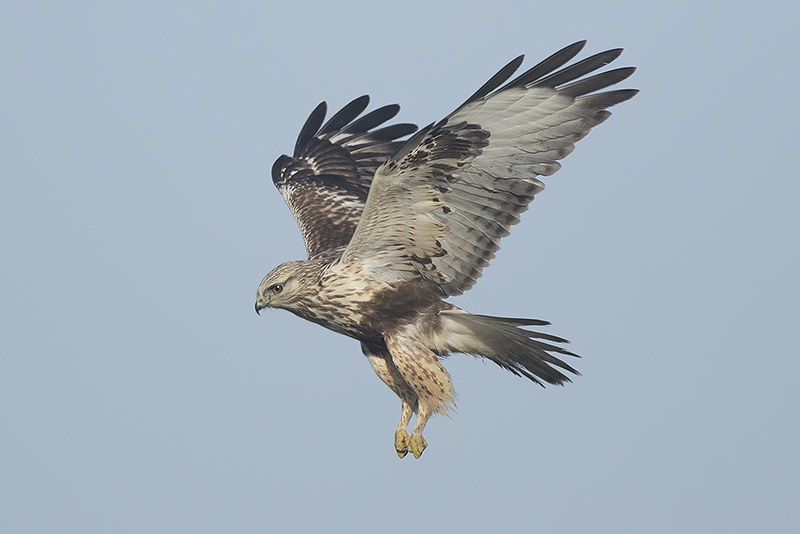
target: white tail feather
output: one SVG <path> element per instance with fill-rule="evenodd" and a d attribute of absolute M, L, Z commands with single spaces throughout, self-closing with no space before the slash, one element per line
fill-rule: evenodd
<path fill-rule="evenodd" d="M 444 310 L 439 313 L 445 327 L 443 336 L 444 352 L 462 352 L 485 357 L 502 367 L 517 375 L 526 377 L 541 385 L 542 381 L 552 384 L 561 385 L 572 380 L 557 368 L 579 375 L 578 371 L 551 353 L 580 357 L 562 347 L 541 340 L 557 343 L 569 343 L 565 339 L 545 333 L 526 330 L 522 326 L 541 326 L 549 324 L 545 321 L 529 319 L 503 318 L 472 314 L 456 308 L 452 310 Z"/>

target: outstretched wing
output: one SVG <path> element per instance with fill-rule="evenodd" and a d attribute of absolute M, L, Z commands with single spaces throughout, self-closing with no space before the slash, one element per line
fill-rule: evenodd
<path fill-rule="evenodd" d="M 273 181 L 285 200 L 300 227 L 309 258 L 331 253 L 348 244 L 360 219 L 374 173 L 404 142 L 397 139 L 415 132 L 418 128 L 412 124 L 397 124 L 374 129 L 394 117 L 401 108 L 397 105 L 387 105 L 358 118 L 368 105 L 369 97 L 365 95 L 352 101 L 338 112 L 322 127 L 328 105 L 323 102 L 311 113 L 299 135 L 292 156 L 284 155 L 275 160 L 272 170 Z"/>
<path fill-rule="evenodd" d="M 459 295 L 473 286 L 500 246 L 501 238 L 507 235 L 534 197 L 544 186 L 537 176 L 549 176 L 560 168 L 558 161 L 573 151 L 574 144 L 611 115 L 606 108 L 634 97 L 636 90 L 597 92 L 628 78 L 635 68 L 621 68 L 584 78 L 620 56 L 621 49 L 609 50 L 558 70 L 577 55 L 586 41 L 566 47 L 500 88 L 522 64 L 522 55 L 507 65 L 447 118 L 418 132 L 376 173 L 359 226 L 342 257 L 343 264 L 355 263 L 372 275 L 388 281 L 413 280 L 442 295 Z"/>

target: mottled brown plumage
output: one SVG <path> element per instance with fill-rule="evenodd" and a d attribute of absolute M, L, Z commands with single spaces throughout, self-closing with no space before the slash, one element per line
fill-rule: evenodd
<path fill-rule="evenodd" d="M 485 357 L 511 372 L 539 383 L 562 384 L 571 380 L 563 372 L 578 372 L 557 356 L 577 356 L 563 348 L 564 339 L 523 327 L 548 325 L 546 321 L 473 315 L 441 299 L 462 293 L 474 285 L 499 248 L 501 240 L 544 185 L 537 177 L 553 174 L 578 141 L 610 115 L 606 108 L 635 96 L 636 90 L 601 91 L 632 75 L 634 68 L 622 68 L 584 77 L 614 60 L 622 50 L 608 50 L 563 68 L 586 44 L 582 42 L 568 46 L 508 83 L 522 61 L 521 56 L 507 65 L 448 117 L 417 132 L 408 140 L 398 140 L 417 130 L 412 124 L 399 124 L 377 128 L 397 114 L 399 106 L 385 106 L 358 118 L 368 105 L 368 96 L 354 100 L 323 125 L 326 108 L 324 102 L 313 111 L 298 137 L 293 156 L 281 156 L 273 167 L 273 180 L 300 225 L 309 259 L 282 264 L 265 276 L 258 289 L 256 311 L 268 306 L 286 309 L 303 318 L 360 341 L 363 351 L 377 375 L 401 398 L 401 418 L 395 433 L 395 449 L 402 458 L 409 450 L 418 458 L 427 445 L 421 434 L 431 414 L 452 408 L 455 390 L 439 358 L 456 351 Z M 418 414 L 410 437 L 406 430 L 414 411 Z"/>

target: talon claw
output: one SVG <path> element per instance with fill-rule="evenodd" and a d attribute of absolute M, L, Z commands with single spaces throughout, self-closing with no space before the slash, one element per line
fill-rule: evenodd
<path fill-rule="evenodd" d="M 410 439 L 407 431 L 403 430 L 397 430 L 395 434 L 395 443 L 394 443 L 397 454 L 401 458 L 405 457 L 408 452 L 409 448 Z"/>

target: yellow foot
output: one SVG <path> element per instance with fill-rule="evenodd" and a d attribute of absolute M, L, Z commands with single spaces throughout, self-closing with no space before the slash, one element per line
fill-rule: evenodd
<path fill-rule="evenodd" d="M 427 442 L 422 436 L 421 434 L 415 434 L 410 437 L 410 450 L 417 460 L 420 457 L 427 446 Z"/>
<path fill-rule="evenodd" d="M 401 458 L 405 457 L 408 451 L 409 444 L 410 440 L 409 436 L 406 430 L 397 430 L 395 434 L 395 448 L 398 455 Z"/>

